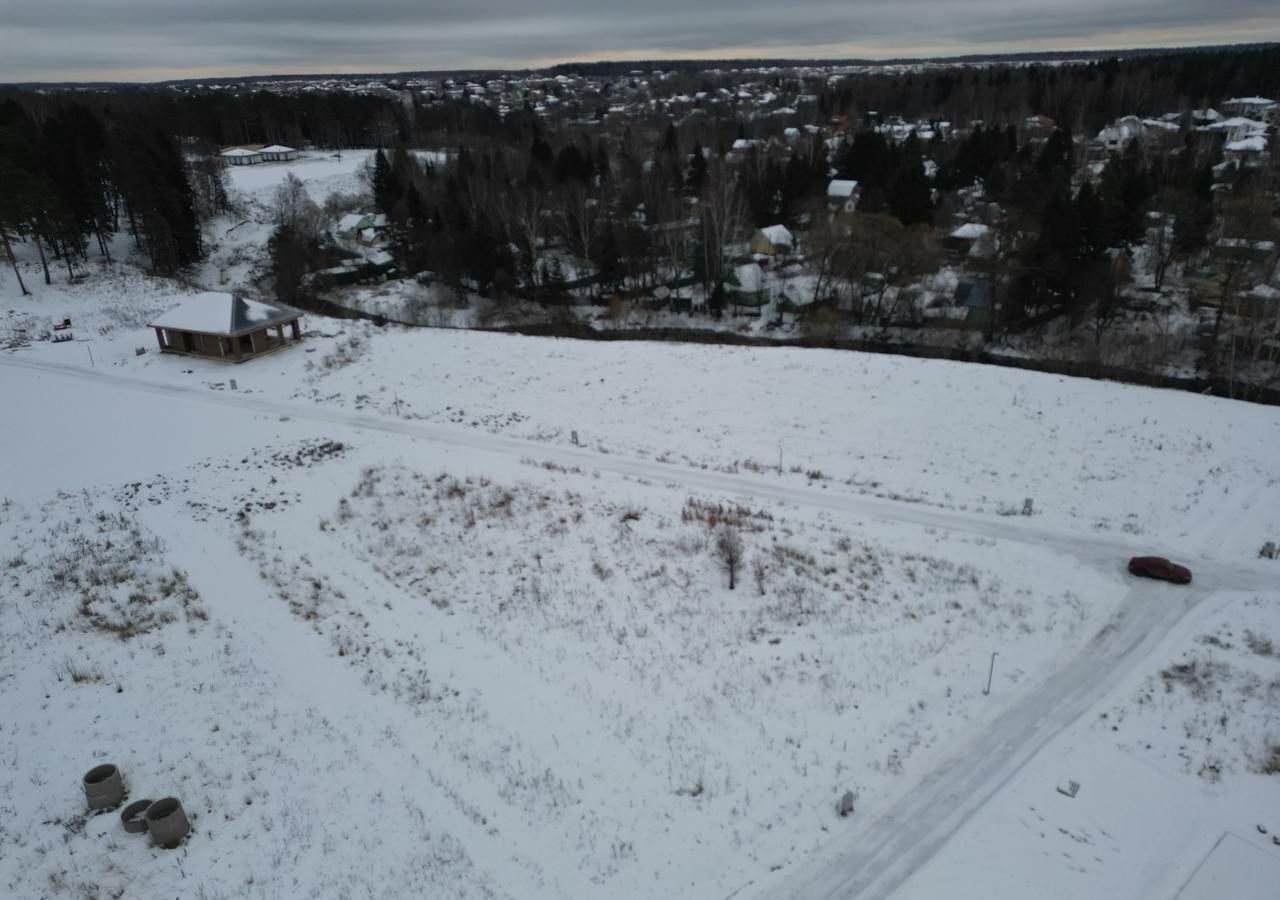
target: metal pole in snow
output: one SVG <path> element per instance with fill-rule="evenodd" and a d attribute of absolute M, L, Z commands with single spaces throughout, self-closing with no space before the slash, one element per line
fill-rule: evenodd
<path fill-rule="evenodd" d="M 989 695 L 991 686 L 995 659 L 997 655 L 997 652 L 993 652 L 991 657 L 988 680 L 986 687 L 984 691 L 984 696 Z"/>
<path fill-rule="evenodd" d="M 96 367 L 92 353 L 91 347 L 86 343 L 86 347 L 91 363 L 91 367 Z"/>

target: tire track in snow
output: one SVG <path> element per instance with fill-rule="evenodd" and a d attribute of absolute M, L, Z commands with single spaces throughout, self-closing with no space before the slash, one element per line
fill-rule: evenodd
<path fill-rule="evenodd" d="M 1177 592 L 1141 582 L 1130 591 L 1117 614 L 1074 660 L 1004 712 L 979 737 L 929 774 L 890 810 L 857 824 L 826 859 L 809 864 L 811 871 L 801 882 L 759 890 L 753 896 L 808 900 L 888 897 L 914 872 L 930 860 L 954 834 L 1055 737 L 1102 699 L 1116 682 L 1148 656 L 1190 611 L 1212 594 L 1205 589 Z"/>
<path fill-rule="evenodd" d="M 579 448 L 490 434 L 456 426 L 428 424 L 191 386 L 144 381 L 116 373 L 93 371 L 74 366 L 9 358 L 0 360 L 1 365 L 75 378 L 96 384 L 198 402 L 349 429 L 410 437 L 451 448 L 521 457 L 536 455 L 560 463 L 684 488 L 712 491 L 817 509 L 1048 547 L 1076 557 L 1083 563 L 1120 574 L 1128 556 L 1151 551 L 1149 546 L 1120 535 L 1097 537 L 1033 524 L 1020 517 L 1000 517 L 815 487 L 778 484 L 759 476 L 717 472 Z M 1199 578 L 1203 572 L 1217 585 L 1239 589 L 1261 589 L 1273 582 L 1276 573 L 1254 564 L 1239 564 L 1206 557 L 1201 547 L 1168 547 L 1166 551 L 1188 562 Z"/>

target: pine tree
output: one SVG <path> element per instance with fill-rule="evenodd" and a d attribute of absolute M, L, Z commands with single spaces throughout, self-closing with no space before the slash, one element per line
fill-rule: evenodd
<path fill-rule="evenodd" d="M 685 189 L 688 194 L 694 196 L 700 196 L 707 182 L 708 167 L 704 151 L 700 143 L 695 141 L 691 152 L 689 165 L 685 180 Z"/>
<path fill-rule="evenodd" d="M 374 156 L 374 165 L 371 180 L 371 187 L 375 206 L 380 213 L 388 214 L 394 202 L 390 189 L 390 166 L 383 150 L 379 147 Z"/>

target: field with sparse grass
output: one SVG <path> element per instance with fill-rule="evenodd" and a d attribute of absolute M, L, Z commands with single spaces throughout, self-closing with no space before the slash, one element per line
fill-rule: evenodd
<path fill-rule="evenodd" d="M 273 896 L 319 847 L 331 859 L 299 886 L 411 883 L 430 891 L 525 896 L 512 879 L 533 878 L 543 896 L 583 895 L 605 885 L 633 896 L 660 896 L 675 877 L 718 891 L 753 868 L 786 865 L 829 837 L 824 811 L 848 790 L 869 806 L 889 801 L 992 710 L 979 706 L 986 649 L 998 639 L 1011 664 L 999 682 L 1013 693 L 1028 688 L 1097 629 L 1112 607 L 1115 590 L 1106 578 L 1061 589 L 1055 555 L 911 526 L 870 529 L 841 517 L 634 482 L 620 490 L 593 472 L 527 458 L 502 476 L 369 460 L 382 454 L 343 442 L 307 440 L 264 447 L 242 458 L 214 459 L 113 490 L 63 494 L 31 508 L 10 503 L 0 528 L 9 547 L 2 627 L 25 636 L 21 656 L 43 664 L 5 670 L 6 693 L 28 712 L 3 727 L 0 748 L 26 769 L 38 758 L 23 736 L 34 729 L 59 745 L 40 765 L 58 779 L 7 784 L 12 811 L 53 804 L 66 812 L 32 831 L 0 827 L 6 884 L 20 896 L 90 896 L 73 867 L 92 857 L 102 891 L 126 890 L 141 870 L 178 890 L 163 856 L 113 833 L 111 816 L 77 818 L 75 774 L 107 757 L 121 766 L 136 793 L 181 793 L 196 824 L 183 867 L 229 877 L 196 882 L 210 896 Z M 397 839 L 375 852 L 379 806 L 390 801 L 404 825 Z M 338 877 L 335 867 L 353 841 L 380 866 Z M 726 533 L 740 544 L 734 590 L 721 551 Z M 440 848 L 428 864 L 401 850 L 408 839 Z M 495 864 L 509 845 L 520 848 L 514 863 Z M 82 848 L 78 858 L 53 851 L 58 845 Z"/>

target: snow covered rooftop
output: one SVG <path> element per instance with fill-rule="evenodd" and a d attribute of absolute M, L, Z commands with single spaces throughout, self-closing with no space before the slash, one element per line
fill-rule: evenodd
<path fill-rule="evenodd" d="M 837 179 L 830 182 L 827 193 L 828 198 L 837 199 L 846 199 L 852 196 L 859 186 L 857 180 L 845 180 Z"/>
<path fill-rule="evenodd" d="M 989 226 L 981 223 L 966 223 L 951 232 L 950 237 L 955 239 L 964 240 L 976 240 L 986 235 L 990 231 Z"/>
<path fill-rule="evenodd" d="M 369 227 L 372 221 L 372 217 L 368 214 L 356 213 L 348 213 L 340 218 L 337 223 L 336 228 L 337 232 L 342 233 L 357 231 L 362 228 Z"/>
<path fill-rule="evenodd" d="M 761 232 L 772 245 L 783 246 L 792 246 L 794 242 L 793 234 L 783 225 L 773 225 L 762 228 Z"/>
<path fill-rule="evenodd" d="M 263 148 L 260 152 L 266 154 L 273 154 L 297 152 L 295 148 L 281 145 L 272 145 Z"/>
<path fill-rule="evenodd" d="M 298 318 L 301 313 L 289 308 L 242 298 L 223 292 L 207 292 L 196 295 L 152 322 L 151 327 L 211 335 L 234 336 Z"/>
<path fill-rule="evenodd" d="M 1218 240 L 1217 245 L 1221 247 L 1237 249 L 1241 248 L 1252 249 L 1259 252 L 1268 253 L 1274 250 L 1276 246 L 1275 242 L 1268 240 L 1252 240 L 1245 238 L 1224 237 Z"/>
<path fill-rule="evenodd" d="M 1208 127 L 1218 130 L 1248 129 L 1249 130 L 1262 132 L 1266 130 L 1266 123 L 1261 121 L 1239 116 L 1229 118 L 1219 121 Z"/>
<path fill-rule="evenodd" d="M 221 152 L 222 157 L 247 157 L 260 155 L 260 151 L 241 148 L 234 148 Z"/>
<path fill-rule="evenodd" d="M 1103 128 L 1099 133 L 1096 140 L 1103 143 L 1112 144 L 1125 142 L 1142 134 L 1143 122 L 1135 116 L 1126 116 L 1119 119 L 1112 125 Z"/>
<path fill-rule="evenodd" d="M 1246 138 L 1230 142 L 1225 145 L 1226 151 L 1245 152 L 1256 152 L 1260 153 L 1266 151 L 1267 141 L 1266 136 L 1260 135 L 1255 135 Z"/>
<path fill-rule="evenodd" d="M 734 274 L 739 286 L 739 290 L 745 293 L 755 293 L 763 290 L 765 277 L 762 269 L 757 263 L 749 263 L 735 267 Z"/>

